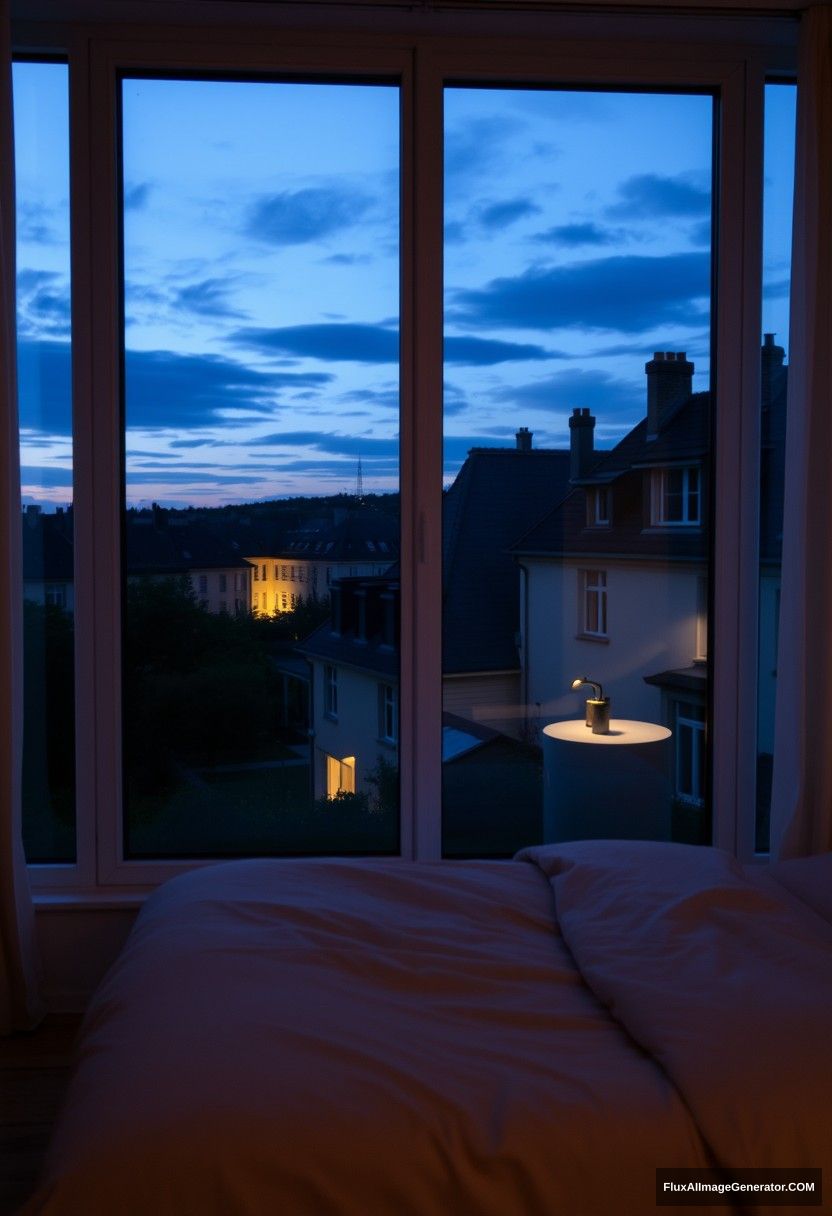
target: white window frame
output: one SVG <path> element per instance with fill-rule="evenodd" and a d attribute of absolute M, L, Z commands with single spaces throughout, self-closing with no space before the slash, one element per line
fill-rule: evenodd
<path fill-rule="evenodd" d="M 35 888 L 107 900 L 131 889 L 138 897 L 163 879 L 201 862 L 132 862 L 123 857 L 121 762 L 121 423 L 113 403 L 120 401 L 119 223 L 116 160 L 116 76 L 119 71 L 266 73 L 282 76 L 395 77 L 401 88 L 401 586 L 401 856 L 431 860 L 441 857 L 441 620 L 443 85 L 446 80 L 488 84 L 706 89 L 718 92 L 716 190 L 719 220 L 715 279 L 719 303 L 713 325 L 716 444 L 713 465 L 714 644 L 719 656 L 711 678 L 714 843 L 748 856 L 753 850 L 753 813 L 756 761 L 754 696 L 757 649 L 756 593 L 759 426 L 763 89 L 767 73 L 794 71 L 796 32 L 782 17 L 696 17 L 537 12 L 533 34 L 517 36 L 514 13 L 459 11 L 457 34 L 420 33 L 422 13 L 398 24 L 381 9 L 353 10 L 353 32 L 323 32 L 315 19 L 300 29 L 299 4 L 282 30 L 282 6 L 263 7 L 263 30 L 196 27 L 191 38 L 173 27 L 65 26 L 70 72 L 75 527 L 77 864 L 29 867 Z M 18 32 L 21 52 L 54 54 L 55 26 L 30 22 Z M 735 688 L 746 689 L 740 714 Z M 738 605 L 743 605 L 743 630 L 737 629 Z"/>
<path fill-rule="evenodd" d="M 323 669 L 323 683 L 324 717 L 330 720 L 337 721 L 338 717 L 338 668 L 332 664 L 324 664 Z"/>
<path fill-rule="evenodd" d="M 611 522 L 610 506 L 612 494 L 610 486 L 599 486 L 592 488 L 589 492 L 589 525 L 596 527 L 608 527 Z"/>
<path fill-rule="evenodd" d="M 578 570 L 579 590 L 579 612 L 578 633 L 579 637 L 608 640 L 608 575 L 605 569 L 594 568 Z M 597 628 L 592 627 L 593 621 L 597 621 Z"/>
<path fill-rule="evenodd" d="M 669 467 L 654 470 L 651 479 L 651 524 L 665 528 L 700 528 L 702 519 L 702 484 L 701 467 L 694 465 L 689 466 Z M 667 512 L 667 503 L 670 478 L 678 475 L 682 478 L 681 497 L 682 510 L 681 518 L 675 519 L 669 518 Z M 691 485 L 695 478 L 695 488 Z M 691 508 L 695 502 L 695 511 Z"/>
<path fill-rule="evenodd" d="M 690 708 L 695 708 L 692 703 L 677 701 L 675 716 L 675 769 L 674 792 L 676 798 L 687 805 L 700 807 L 704 805 L 706 792 L 701 783 L 700 771 L 704 767 L 707 725 L 704 718 L 695 717 L 686 711 Z M 681 753 L 688 745 L 690 749 L 690 759 L 691 789 L 684 791 L 680 789 L 680 775 L 682 770 Z"/>

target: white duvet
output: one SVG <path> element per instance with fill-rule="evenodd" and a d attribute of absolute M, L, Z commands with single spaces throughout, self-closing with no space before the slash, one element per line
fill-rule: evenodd
<path fill-rule="evenodd" d="M 394 861 L 250 861 L 205 868 L 171 881 L 148 901 L 123 952 L 95 997 L 83 1029 L 77 1067 L 39 1191 L 24 1211 L 79 1216 L 644 1216 L 655 1212 L 655 1168 L 714 1164 L 824 1167 L 832 1188 L 832 926 L 772 879 L 749 878 L 721 852 L 663 844 L 593 842 L 530 851 L 516 862 L 411 864 Z"/>

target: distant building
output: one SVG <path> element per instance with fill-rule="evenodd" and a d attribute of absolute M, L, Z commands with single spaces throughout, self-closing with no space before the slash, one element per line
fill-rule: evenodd
<path fill-rule="evenodd" d="M 336 512 L 334 522 L 321 522 L 297 532 L 258 552 L 248 551 L 246 557 L 252 568 L 252 611 L 272 615 L 293 610 L 304 599 L 324 600 L 329 595 L 334 582 L 340 578 L 371 577 L 383 574 L 398 561 L 400 528 L 398 520 L 378 510 L 357 509 Z"/>
<path fill-rule="evenodd" d="M 531 433 L 525 426 L 517 432 L 515 448 L 473 448 L 445 496 L 443 515 L 443 710 L 519 738 L 525 725 L 518 644 L 521 626 L 520 617 L 519 573 L 510 551 L 511 544 L 569 491 L 570 451 L 534 448 Z"/>
<path fill-rule="evenodd" d="M 233 614 L 248 611 L 251 600 L 251 566 L 239 553 L 239 547 L 201 521 L 190 521 L 186 515 L 167 511 L 155 506 L 149 511 L 127 512 L 125 533 L 127 578 L 143 577 L 154 578 L 187 577 L 198 603 L 208 611 L 215 613 L 225 612 Z"/>
<path fill-rule="evenodd" d="M 24 509 L 22 536 L 22 566 L 24 599 L 43 605 L 53 605 L 70 613 L 74 613 L 73 522 L 72 509 L 64 510 L 60 508 L 53 514 L 44 514 L 38 506 L 29 505 Z"/>

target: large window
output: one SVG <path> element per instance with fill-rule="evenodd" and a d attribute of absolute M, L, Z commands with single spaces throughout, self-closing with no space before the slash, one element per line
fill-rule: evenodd
<path fill-rule="evenodd" d="M 691 47 L 672 17 L 621 25 L 625 38 L 602 42 L 607 19 L 574 20 L 580 55 L 564 48 L 562 14 L 535 11 L 533 36 L 469 38 L 482 14 L 459 13 L 460 33 L 437 43 L 404 22 L 395 39 L 375 35 L 356 8 L 357 31 L 346 40 L 268 29 L 201 40 L 156 30 L 85 32 L 65 64 L 17 65 L 23 537 L 62 536 L 65 568 L 42 545 L 27 663 L 27 848 L 39 883 L 145 887 L 203 858 L 289 852 L 394 852 L 421 857 L 507 855 L 542 838 L 546 724 L 583 715 L 586 677 L 612 698 L 612 716 L 667 727 L 669 836 L 732 842 L 737 816 L 753 804 L 754 767 L 730 711 L 733 691 L 754 681 L 736 619 L 752 602 L 756 512 L 746 444 L 759 410 L 759 357 L 747 338 L 759 324 L 753 197 L 762 194 L 754 88 L 770 58 L 761 40 Z M 73 124 L 73 346 L 70 364 L 68 113 Z M 29 121 L 25 74 L 38 68 L 41 130 Z M 780 23 L 771 27 L 774 66 L 790 65 Z M 792 172 L 775 139 L 765 172 Z M 766 315 L 765 330 L 782 346 L 783 320 Z M 769 282 L 767 300 L 782 299 L 782 276 Z M 761 724 L 760 773 L 770 744 Z M 327 671 L 337 671 L 337 716 Z"/>
<path fill-rule="evenodd" d="M 17 216 L 17 337 L 21 462 L 24 622 L 24 681 L 23 834 L 27 859 L 39 862 L 73 862 L 76 855 L 75 827 L 74 540 L 71 375 L 68 76 L 66 63 L 16 62 L 13 71 L 15 121 Z"/>
<path fill-rule="evenodd" d="M 364 576 L 368 597 L 398 554 L 399 95 L 391 85 L 246 80 L 170 79 L 127 75 L 121 81 L 125 428 L 124 678 L 125 856 L 143 858 L 307 851 L 351 852 L 346 809 L 337 821 L 321 809 L 321 798 L 334 792 L 330 760 L 324 782 L 319 756 L 337 749 L 350 751 L 335 792 L 359 795 L 355 777 L 369 781 L 379 754 L 376 716 L 360 707 L 378 686 L 373 656 L 381 635 L 367 615 L 347 617 L 347 604 L 363 611 L 365 600 L 340 593 L 343 575 Z M 318 547 L 339 558 L 332 596 L 319 597 L 300 575 Z M 324 700 L 311 693 L 307 663 L 315 664 L 321 638 L 351 665 L 351 680 L 339 688 L 337 664 L 323 666 Z M 220 594 L 231 576 L 250 590 L 228 614 Z M 380 541 L 390 544 L 390 560 L 377 564 L 373 558 Z"/>
<path fill-rule="evenodd" d="M 710 460 L 710 396 L 714 98 L 703 93 L 456 88 L 446 90 L 445 527 L 443 703 L 446 729 L 469 732 L 470 749 L 445 761 L 444 843 L 447 854 L 507 852 L 542 839 L 544 799 L 569 777 L 547 770 L 546 725 L 584 713 L 572 681 L 587 676 L 611 696 L 612 716 L 677 731 L 668 700 L 669 688 L 692 679 L 705 703 L 708 672 L 694 630 L 710 559 L 709 536 L 684 536 L 706 520 L 704 473 Z M 666 823 L 668 836 L 688 839 L 687 828 L 672 820 L 672 787 L 668 780 L 661 813 L 645 813 L 645 824 Z M 625 752 L 599 748 L 598 764 L 611 768 Z M 524 815 L 507 792 L 522 787 Z M 477 809 L 467 793 L 479 781 Z M 665 758 L 669 775 L 674 755 L 668 742 Z"/>

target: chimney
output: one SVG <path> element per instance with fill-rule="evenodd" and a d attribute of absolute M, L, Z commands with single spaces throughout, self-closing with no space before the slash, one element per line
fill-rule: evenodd
<path fill-rule="evenodd" d="M 594 431 L 596 420 L 587 408 L 574 408 L 569 420 L 570 436 L 570 480 L 574 482 L 588 476 L 594 461 Z"/>
<path fill-rule="evenodd" d="M 527 452 L 532 450 L 532 441 L 533 433 L 526 427 L 520 427 L 516 433 L 516 448 L 518 451 Z"/>
<path fill-rule="evenodd" d="M 647 397 L 647 438 L 656 438 L 677 409 L 692 394 L 692 380 L 694 365 L 688 361 L 684 352 L 655 352 L 653 359 L 645 365 L 648 386 Z"/>
<path fill-rule="evenodd" d="M 778 393 L 782 388 L 785 375 L 784 361 L 785 357 L 785 351 L 783 347 L 775 344 L 775 333 L 766 333 L 761 351 L 761 404 L 764 412 L 770 408 Z"/>

